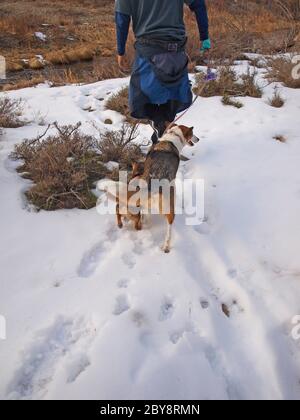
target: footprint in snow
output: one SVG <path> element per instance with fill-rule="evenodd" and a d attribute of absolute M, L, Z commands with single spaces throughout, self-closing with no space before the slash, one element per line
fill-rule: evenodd
<path fill-rule="evenodd" d="M 136 260 L 134 256 L 135 255 L 133 255 L 129 253 L 126 253 L 122 255 L 122 259 L 124 263 L 128 266 L 128 268 L 132 269 L 134 268 L 136 264 Z"/>
<path fill-rule="evenodd" d="M 86 278 L 87 278 L 93 275 L 96 270 L 99 263 L 103 254 L 105 253 L 103 242 L 97 244 L 88 251 L 83 257 L 81 261 L 78 269 L 78 273 L 79 277 Z"/>
<path fill-rule="evenodd" d="M 204 310 L 208 309 L 210 305 L 208 301 L 206 299 L 202 298 L 200 300 L 200 304 L 203 310 Z"/>
<path fill-rule="evenodd" d="M 159 321 L 166 321 L 166 320 L 171 318 L 173 315 L 175 309 L 174 305 L 172 301 L 168 299 L 166 299 L 161 306 L 160 311 L 159 317 Z"/>
<path fill-rule="evenodd" d="M 130 282 L 131 281 L 127 278 L 123 278 L 119 280 L 117 284 L 119 289 L 126 289 L 128 286 Z"/>
<path fill-rule="evenodd" d="M 74 383 L 82 373 L 84 373 L 86 370 L 91 364 L 90 360 L 89 359 L 86 354 L 80 354 L 70 365 L 68 368 L 68 374 L 67 383 Z"/>
<path fill-rule="evenodd" d="M 117 316 L 118 316 L 126 312 L 130 309 L 130 307 L 127 296 L 125 295 L 121 295 L 117 297 L 115 307 L 113 311 L 113 314 Z"/>
<path fill-rule="evenodd" d="M 207 235 L 209 234 L 211 229 L 210 228 L 209 224 L 207 222 L 203 222 L 203 223 L 194 227 L 194 230 L 198 233 L 202 235 Z"/>
<path fill-rule="evenodd" d="M 82 319 L 65 318 L 61 316 L 48 328 L 39 332 L 34 338 L 30 346 L 25 350 L 21 366 L 10 383 L 7 392 L 8 399 L 42 399 L 47 393 L 50 385 L 56 373 L 61 365 L 61 361 L 75 351 L 75 361 L 69 377 L 70 381 L 75 380 L 87 366 L 82 367 L 88 363 L 86 359 L 84 363 L 82 358 L 76 359 L 76 351 L 80 349 L 80 355 L 83 347 L 88 347 L 94 337 L 92 330 L 88 327 L 86 322 Z"/>

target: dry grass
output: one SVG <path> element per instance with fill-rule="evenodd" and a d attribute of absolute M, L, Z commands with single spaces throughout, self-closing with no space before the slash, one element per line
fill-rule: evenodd
<path fill-rule="evenodd" d="M 287 87 L 298 89 L 300 88 L 300 73 L 296 71 L 296 67 L 297 63 L 294 61 L 293 57 L 282 57 L 278 58 L 270 59 L 267 64 L 268 68 L 268 72 L 266 76 L 270 82 L 281 82 Z"/>
<path fill-rule="evenodd" d="M 287 141 L 286 137 L 282 135 L 277 135 L 273 137 L 273 139 L 281 143 L 286 143 Z"/>
<path fill-rule="evenodd" d="M 27 200 L 39 210 L 50 210 L 78 208 L 83 209 L 89 209 L 95 206 L 96 198 L 92 191 L 95 186 L 95 182 L 105 177 L 118 180 L 118 171 L 110 171 L 104 164 L 114 160 L 120 164 L 120 169 L 130 170 L 132 161 L 136 158 L 138 160 L 143 156 L 139 147 L 132 143 L 137 135 L 137 127 L 124 125 L 121 131 L 101 133 L 99 138 L 86 135 L 80 132 L 80 123 L 75 126 L 60 126 L 56 124 L 49 126 L 43 135 L 31 140 L 27 140 L 16 146 L 11 158 L 15 160 L 21 160 L 22 164 L 17 170 L 24 178 L 32 180 L 34 184 L 26 193 Z M 55 129 L 55 133 L 47 136 L 50 129 Z"/>
<path fill-rule="evenodd" d="M 97 158 L 95 153 L 92 153 L 93 149 L 93 138 L 82 134 L 79 130 L 79 125 L 75 126 L 62 127 L 56 126 L 57 133 L 46 138 L 42 136 L 32 140 L 27 140 L 15 147 L 15 150 L 11 157 L 16 160 L 22 160 L 23 164 L 18 170 L 25 177 L 32 180 L 35 184 L 26 194 L 29 202 L 35 205 L 37 209 L 52 210 L 67 208 L 83 208 L 87 209 L 93 207 L 96 202 L 96 198 L 91 192 L 92 184 L 93 180 L 96 180 L 103 169 L 101 163 Z"/>
<path fill-rule="evenodd" d="M 197 73 L 195 82 L 194 93 L 204 97 L 222 96 L 227 103 L 230 97 L 243 97 L 248 96 L 256 98 L 262 98 L 262 91 L 256 82 L 256 72 L 249 69 L 248 73 L 239 78 L 237 76 L 233 68 L 229 66 L 223 66 L 218 70 L 217 79 L 208 83 L 203 87 L 205 75 L 203 72 Z"/>
<path fill-rule="evenodd" d="M 78 82 L 89 82 L 121 76 L 115 62 L 116 49 L 114 19 L 114 0 L 3 0 L 0 5 L 0 37 L 1 53 L 6 57 L 9 71 L 8 78 L 12 75 L 19 80 L 28 78 L 27 68 L 36 71 L 36 77 L 44 77 L 44 81 L 49 79 L 48 65 L 52 66 L 56 69 L 62 66 L 65 75 L 70 69 Z M 227 0 L 216 0 L 209 2 L 210 30 L 214 48 L 211 55 L 213 61 L 221 63 L 226 59 L 232 61 L 245 51 L 271 53 L 275 51 L 286 51 L 293 43 L 300 26 L 291 17 L 297 13 L 293 3 L 284 6 L 268 1 L 257 2 L 253 0 L 234 2 Z M 188 50 L 193 62 L 191 69 L 199 57 L 198 29 L 193 14 L 186 8 L 186 21 L 189 35 Z M 45 43 L 35 36 L 35 32 L 41 32 L 47 36 Z M 129 50 L 129 62 L 133 59 L 132 46 Z M 39 54 L 45 58 L 45 62 L 35 59 Z M 84 64 L 80 67 L 76 66 L 79 62 Z M 131 45 L 134 39 L 131 34 Z"/>
<path fill-rule="evenodd" d="M 8 83 L 2 86 L 2 90 L 6 92 L 11 90 L 15 90 L 28 88 L 33 87 L 45 82 L 45 78 L 41 76 L 35 76 L 37 77 L 30 78 L 18 79 L 17 81 L 10 83 Z"/>
<path fill-rule="evenodd" d="M 279 89 L 275 89 L 273 96 L 268 100 L 270 106 L 277 108 L 281 108 L 284 106 L 285 102 L 285 101 L 278 90 Z"/>
<path fill-rule="evenodd" d="M 20 118 L 22 113 L 22 102 L 19 100 L 12 100 L 7 97 L 2 97 L 0 100 L 0 131 L 2 127 L 3 128 L 16 128 L 20 127 L 24 125 Z"/>
<path fill-rule="evenodd" d="M 131 171 L 133 162 L 138 162 L 145 157 L 144 156 L 140 147 L 136 144 L 134 142 L 138 135 L 138 125 L 124 124 L 120 131 L 108 131 L 100 133 L 100 139 L 97 143 L 97 149 L 101 156 L 102 162 L 107 163 L 112 161 L 119 163 L 119 170 Z M 111 177 L 114 179 L 118 178 L 118 173 L 114 173 Z"/>
<path fill-rule="evenodd" d="M 108 110 L 112 110 L 121 114 L 125 116 L 128 121 L 130 118 L 130 112 L 128 102 L 128 95 L 129 91 L 128 86 L 125 86 L 125 87 L 115 94 L 111 95 L 107 101 L 104 107 Z"/>
<path fill-rule="evenodd" d="M 242 102 L 238 101 L 238 100 L 227 95 L 224 95 L 222 99 L 222 101 L 223 105 L 228 106 L 232 106 L 238 109 L 242 108 L 244 106 Z"/>

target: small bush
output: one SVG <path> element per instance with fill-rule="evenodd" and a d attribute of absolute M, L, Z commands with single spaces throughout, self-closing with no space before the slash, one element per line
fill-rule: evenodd
<path fill-rule="evenodd" d="M 22 112 L 22 102 L 19 100 L 12 100 L 7 97 L 3 97 L 0 101 L 0 128 L 17 128 L 22 126 L 25 124 L 20 119 Z"/>
<path fill-rule="evenodd" d="M 268 72 L 266 76 L 270 82 L 281 82 L 287 87 L 291 88 L 300 89 L 300 79 L 297 74 L 296 77 L 294 75 L 296 67 L 296 63 L 294 62 L 292 57 L 282 57 L 278 58 L 274 58 L 269 60 L 267 64 L 268 68 Z"/>
<path fill-rule="evenodd" d="M 128 169 L 135 156 L 141 157 L 142 154 L 138 146 L 130 144 L 137 136 L 136 127 L 125 126 L 119 131 L 100 134 L 100 138 L 86 135 L 79 130 L 80 123 L 75 126 L 59 126 L 55 123 L 49 126 L 43 135 L 31 140 L 27 140 L 16 146 L 11 158 L 15 160 L 22 160 L 23 164 L 18 168 L 18 172 L 25 178 L 32 180 L 34 184 L 26 194 L 27 199 L 39 210 L 73 209 L 71 208 L 89 209 L 95 206 L 96 198 L 91 191 L 95 187 L 95 182 L 105 177 L 118 180 L 118 171 L 111 171 L 104 165 L 110 161 L 120 162 L 120 169 Z M 54 128 L 55 133 L 46 137 L 47 133 Z"/>
<path fill-rule="evenodd" d="M 255 79 L 256 77 L 256 73 L 249 70 L 247 74 L 244 75 L 239 79 L 233 69 L 228 66 L 224 66 L 219 69 L 217 76 L 217 79 L 209 82 L 205 82 L 205 75 L 202 71 L 196 75 L 196 81 L 194 89 L 194 93 L 203 97 L 211 97 L 215 96 L 230 97 L 241 97 L 248 96 L 258 98 L 262 97 L 262 92 Z"/>
<path fill-rule="evenodd" d="M 268 101 L 269 103 L 269 105 L 276 108 L 280 108 L 284 106 L 285 102 L 285 101 L 282 97 L 279 91 L 276 89 L 271 99 L 270 97 Z"/>
<path fill-rule="evenodd" d="M 282 143 L 286 143 L 287 141 L 286 137 L 282 135 L 277 135 L 272 138 L 277 141 Z"/>
<path fill-rule="evenodd" d="M 232 106 L 239 109 L 243 107 L 244 105 L 239 101 L 227 95 L 225 95 L 224 97 L 223 95 L 222 101 L 223 105 L 228 106 Z"/>
<path fill-rule="evenodd" d="M 138 135 L 137 125 L 124 124 L 120 131 L 107 131 L 100 134 L 100 138 L 97 144 L 97 149 L 100 154 L 102 163 L 115 162 L 119 162 L 119 170 L 131 171 L 133 162 L 138 162 L 144 158 L 144 155 L 141 150 L 140 146 L 134 143 L 134 141 Z M 118 179 L 118 173 L 114 172 L 110 177 L 115 180 Z"/>
<path fill-rule="evenodd" d="M 127 86 L 122 88 L 119 92 L 110 96 L 105 105 L 106 110 L 112 110 L 117 112 L 125 116 L 127 120 L 131 120 L 130 113 L 128 102 L 128 96 L 129 90 Z"/>

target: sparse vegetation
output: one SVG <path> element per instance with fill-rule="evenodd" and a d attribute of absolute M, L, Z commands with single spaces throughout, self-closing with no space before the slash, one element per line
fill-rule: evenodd
<path fill-rule="evenodd" d="M 75 83 L 89 83 L 99 80 L 122 76 L 115 61 L 116 47 L 114 21 L 114 0 L 56 0 L 48 1 L 36 0 L 16 1 L 2 0 L 0 7 L 0 34 L 1 54 L 5 56 L 8 64 L 8 80 L 3 89 L 19 88 L 24 80 L 28 84 L 28 79 L 37 79 L 48 80 L 56 84 L 58 78 L 68 83 L 70 72 Z M 298 9 L 299 5 L 293 0 L 286 2 L 263 0 L 259 2 L 253 0 L 233 2 L 229 0 L 216 0 L 208 3 L 210 19 L 210 29 L 213 46 L 210 60 L 219 65 L 226 61 L 231 63 L 245 52 L 254 52 L 272 54 L 276 52 L 284 52 L 297 45 L 297 36 L 299 32 Z M 191 70 L 199 58 L 198 29 L 193 15 L 187 7 L 185 15 L 189 35 L 188 52 L 192 59 Z M 132 48 L 128 48 L 130 61 L 132 61 Z M 36 32 L 42 34 L 42 39 L 36 36 Z"/>
<path fill-rule="evenodd" d="M 105 164 L 111 161 L 118 162 L 122 170 L 130 170 L 132 161 L 136 158 L 138 160 L 143 156 L 139 146 L 132 144 L 137 135 L 137 127 L 126 125 L 120 131 L 100 133 L 100 138 L 86 135 L 80 131 L 80 124 L 73 126 L 60 126 L 56 124 L 49 126 L 43 135 L 31 140 L 27 140 L 16 146 L 10 158 L 23 161 L 18 171 L 22 176 L 33 181 L 34 185 L 26 193 L 27 200 L 39 210 L 50 210 L 80 208 L 87 209 L 94 207 L 96 203 L 96 198 L 92 191 L 95 186 L 95 182 L 105 177 L 118 180 L 118 171 L 108 169 Z M 46 137 L 50 130 L 55 131 Z"/>
<path fill-rule="evenodd" d="M 255 71 L 253 72 L 249 69 L 248 73 L 239 78 L 232 67 L 228 66 L 224 66 L 219 69 L 217 76 L 217 79 L 209 82 L 203 87 L 205 74 L 201 72 L 196 75 L 194 93 L 204 97 L 222 96 L 226 102 L 232 97 L 243 97 L 248 96 L 258 98 L 262 97 L 262 91 L 256 82 L 256 75 Z"/>
<path fill-rule="evenodd" d="M 268 72 L 266 78 L 271 82 L 281 82 L 287 87 L 298 89 L 300 89 L 300 77 L 294 77 L 295 67 L 296 69 L 296 64 L 292 57 L 284 56 L 286 57 L 279 57 L 268 60 L 267 67 L 268 65 Z"/>
<path fill-rule="evenodd" d="M 277 135 L 273 137 L 273 139 L 281 143 L 286 143 L 287 141 L 286 137 L 282 135 Z"/>
<path fill-rule="evenodd" d="M 120 131 L 109 131 L 101 132 L 99 141 L 97 143 L 97 150 L 101 156 L 101 160 L 103 163 L 114 162 L 118 162 L 120 170 L 130 171 L 132 166 L 132 162 L 136 161 L 137 162 L 141 160 L 144 156 L 139 145 L 134 143 L 138 135 L 138 126 L 136 125 L 124 124 Z"/>
<path fill-rule="evenodd" d="M 108 110 L 112 110 L 121 114 L 125 116 L 127 120 L 130 120 L 130 112 L 128 102 L 128 93 L 129 89 L 126 85 L 125 87 L 115 94 L 111 95 L 107 101 L 104 107 Z"/>
<path fill-rule="evenodd" d="M 21 119 L 22 109 L 22 102 L 19 100 L 12 100 L 7 97 L 2 97 L 0 100 L 0 130 L 3 128 L 16 128 L 20 127 L 24 125 L 24 123 Z"/>
<path fill-rule="evenodd" d="M 275 89 L 274 92 L 273 96 L 270 98 L 269 99 L 269 105 L 276 108 L 281 108 L 284 106 L 285 102 L 285 101 L 278 90 L 279 89 Z"/>
<path fill-rule="evenodd" d="M 238 109 L 242 108 L 244 106 L 242 102 L 237 100 L 236 99 L 231 97 L 227 95 L 224 95 L 222 99 L 222 101 L 223 105 L 228 106 L 232 106 Z"/>

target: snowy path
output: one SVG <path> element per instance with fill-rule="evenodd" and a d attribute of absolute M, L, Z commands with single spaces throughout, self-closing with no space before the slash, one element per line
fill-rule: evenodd
<path fill-rule="evenodd" d="M 28 209 L 22 194 L 29 184 L 19 177 L 8 157 L 15 143 L 45 130 L 37 124 L 42 117 L 47 122 L 74 123 L 82 120 L 85 132 L 94 133 L 93 121 L 102 129 L 106 118 L 111 118 L 117 128 L 122 123 L 121 117 L 113 112 L 103 110 L 104 99 L 127 81 L 115 80 L 79 87 L 49 88 L 41 87 L 10 93 L 10 97 L 22 97 L 26 102 L 26 115 L 36 122 L 23 128 L 8 130 L 0 144 L 0 177 L 2 197 L 0 212 L 1 233 L 0 242 L 0 313 L 7 319 L 7 341 L 0 341 L 0 398 L 8 399 L 106 399 L 139 398 L 176 399 L 265 399 L 300 398 L 300 343 L 291 339 L 292 318 L 300 312 L 300 227 L 299 223 L 300 205 L 300 125 L 299 120 L 300 92 L 288 89 L 281 90 L 287 101 L 284 109 L 273 109 L 266 103 L 273 87 L 266 88 L 264 99 L 243 99 L 245 107 L 239 110 L 221 105 L 220 98 L 200 99 L 183 122 L 194 125 L 201 140 L 190 161 L 182 165 L 181 172 L 186 178 L 203 178 L 205 182 L 205 202 L 206 222 L 199 226 L 185 226 L 184 217 L 177 217 L 172 253 L 164 255 L 159 248 L 164 234 L 164 221 L 154 218 L 143 231 L 137 233 L 129 228 L 119 232 L 112 216 L 100 217 L 95 210 L 85 211 L 33 212 Z M 276 135 L 286 135 L 288 142 L 282 144 L 272 139 Z M 149 136 L 149 128 L 144 128 L 142 138 Z"/>

